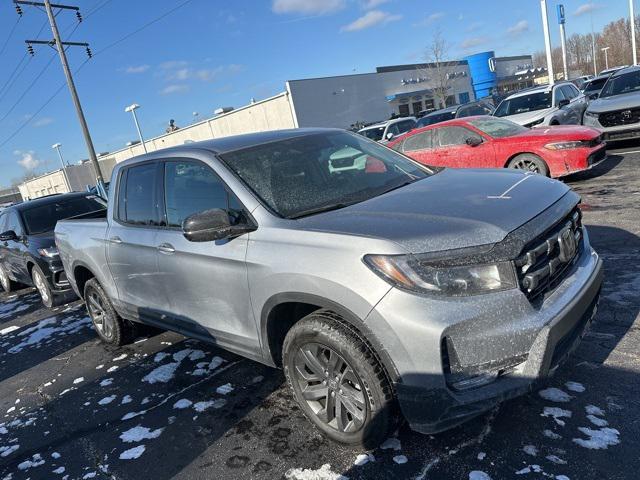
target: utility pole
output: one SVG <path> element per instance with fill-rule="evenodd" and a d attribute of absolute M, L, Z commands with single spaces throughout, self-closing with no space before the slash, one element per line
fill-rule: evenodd
<path fill-rule="evenodd" d="M 631 35 L 632 44 L 633 65 L 638 65 L 636 42 L 636 35 L 635 28 L 636 24 L 635 19 L 634 4 L 634 0 L 629 0 L 630 10 Z"/>
<path fill-rule="evenodd" d="M 87 48 L 87 52 L 90 58 L 91 54 L 88 44 L 75 42 L 63 42 L 60 37 L 53 8 L 70 10 L 74 10 L 80 22 L 82 19 L 78 7 L 56 4 L 52 5 L 50 0 L 44 0 L 44 3 L 31 1 L 18 0 L 14 0 L 14 4 L 21 5 L 27 5 L 45 8 L 49 21 L 54 39 L 48 42 L 33 40 L 26 41 L 29 47 L 29 53 L 33 52 L 32 44 L 47 44 L 55 47 L 59 54 L 63 69 L 80 124 L 87 147 L 90 159 L 95 171 L 98 190 L 104 189 L 104 181 L 97 158 L 86 120 L 82 108 L 69 66 L 65 51 L 65 46 L 83 46 Z"/>
<path fill-rule="evenodd" d="M 552 87 L 555 82 L 554 69 L 553 71 L 552 55 L 550 35 L 548 17 L 547 4 L 546 0 L 541 0 L 541 7 L 543 24 L 543 28 L 545 39 L 545 44 L 547 63 L 548 72 L 549 78 L 549 83 Z"/>
<path fill-rule="evenodd" d="M 563 63 L 564 78 L 567 82 L 569 79 L 568 66 L 567 57 L 566 38 L 566 34 L 565 25 L 566 21 L 564 5 L 561 4 L 557 6 L 558 22 L 560 26 L 560 32 L 562 49 Z"/>

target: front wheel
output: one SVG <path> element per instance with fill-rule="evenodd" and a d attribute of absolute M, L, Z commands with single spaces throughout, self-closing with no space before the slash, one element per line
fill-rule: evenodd
<path fill-rule="evenodd" d="M 126 344 L 134 335 L 134 328 L 132 324 L 118 315 L 112 305 L 110 300 L 97 280 L 94 277 L 86 282 L 84 290 L 84 298 L 87 310 L 97 333 L 101 340 L 109 345 L 120 346 Z"/>
<path fill-rule="evenodd" d="M 549 170 L 547 164 L 539 156 L 532 154 L 519 154 L 508 163 L 508 168 L 518 169 L 540 174 L 545 176 L 549 176 Z"/>
<path fill-rule="evenodd" d="M 319 311 L 311 314 L 293 326 L 286 336 L 283 349 L 283 363 L 285 375 L 296 400 L 309 420 L 330 439 L 343 444 L 376 447 L 397 427 L 398 413 L 390 382 L 379 361 L 359 334 L 343 324 L 331 312 Z"/>

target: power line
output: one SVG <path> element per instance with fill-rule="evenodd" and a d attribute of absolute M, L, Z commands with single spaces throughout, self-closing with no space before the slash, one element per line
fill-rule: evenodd
<path fill-rule="evenodd" d="M 0 55 L 2 55 L 3 54 L 8 43 L 12 37 L 22 17 L 20 16 L 19 16 L 16 22 L 13 26 L 8 35 L 1 48 L 0 49 Z"/>

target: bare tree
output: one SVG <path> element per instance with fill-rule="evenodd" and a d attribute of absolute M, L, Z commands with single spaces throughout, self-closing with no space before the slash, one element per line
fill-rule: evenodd
<path fill-rule="evenodd" d="M 425 59 L 428 63 L 427 67 L 423 71 L 426 76 L 432 79 L 434 97 L 442 109 L 446 106 L 446 102 L 452 82 L 449 57 L 449 47 L 447 42 L 438 28 L 434 34 L 431 43 L 427 48 L 425 54 Z"/>

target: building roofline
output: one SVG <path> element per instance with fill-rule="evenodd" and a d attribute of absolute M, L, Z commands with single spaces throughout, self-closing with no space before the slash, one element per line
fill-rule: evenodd
<path fill-rule="evenodd" d="M 530 60 L 534 59 L 532 55 L 520 55 L 518 56 L 513 56 L 495 57 L 496 62 L 497 61 L 506 61 L 525 60 Z"/>
<path fill-rule="evenodd" d="M 412 70 L 416 70 L 432 68 L 436 67 L 436 62 L 429 62 L 427 63 L 407 64 L 376 67 L 376 73 L 385 73 L 401 71 Z M 442 65 L 446 67 L 461 66 L 468 66 L 468 60 L 455 60 L 453 61 L 442 62 Z"/>

